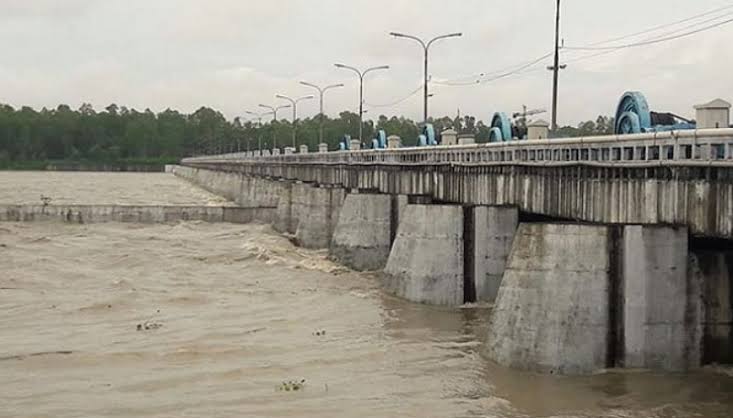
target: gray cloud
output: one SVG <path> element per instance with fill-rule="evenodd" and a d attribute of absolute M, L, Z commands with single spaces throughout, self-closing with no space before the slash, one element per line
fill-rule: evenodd
<path fill-rule="evenodd" d="M 85 0 L 0 0 L 0 102 L 38 107 L 89 102 L 99 109 L 110 103 L 159 110 L 169 107 L 189 112 L 204 104 L 221 110 L 231 118 L 261 102 L 274 103 L 276 92 L 294 95 L 311 93 L 297 83 L 302 79 L 318 83 L 346 82 L 346 88 L 329 92 L 326 109 L 329 114 L 358 108 L 356 76 L 333 68 L 334 61 L 359 66 L 390 64 L 391 71 L 374 74 L 368 78 L 365 101 L 374 105 L 394 102 L 419 86 L 422 74 L 421 52 L 417 44 L 388 37 L 387 32 L 397 30 L 424 36 L 460 30 L 465 37 L 440 43 L 431 51 L 431 74 L 436 81 L 505 68 L 550 52 L 553 41 L 553 2 L 548 0 L 518 0 L 512 3 L 496 0 L 370 0 L 276 0 L 266 1 L 218 0 L 175 0 L 108 2 Z M 733 100 L 733 79 L 728 68 L 733 56 L 730 42 L 733 24 L 688 38 L 652 46 L 630 49 L 574 63 L 574 59 L 588 53 L 568 52 L 563 56 L 570 64 L 561 77 L 560 120 L 571 124 L 601 114 L 611 114 L 618 96 L 626 89 L 644 90 L 654 108 L 691 115 L 693 104 L 717 97 Z M 563 35 L 567 45 L 583 45 L 686 17 L 730 3 L 722 0 L 635 0 L 598 1 L 564 0 Z M 457 87 L 434 85 L 431 115 L 454 115 L 458 108 L 485 120 L 496 110 L 513 111 L 524 105 L 549 109 L 551 73 L 542 69 L 549 61 L 531 72 L 485 84 Z M 367 116 L 402 114 L 419 120 L 422 110 L 420 93 L 396 106 L 372 108 Z M 314 115 L 318 107 L 316 101 L 299 106 L 301 116 Z"/>

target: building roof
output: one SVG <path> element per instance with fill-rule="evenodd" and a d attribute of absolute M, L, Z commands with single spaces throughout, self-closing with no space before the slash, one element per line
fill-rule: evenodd
<path fill-rule="evenodd" d="M 731 108 L 731 103 L 721 99 L 716 99 L 712 101 L 711 102 L 694 106 L 695 109 L 727 109 Z"/>
<path fill-rule="evenodd" d="M 530 127 L 549 127 L 550 125 L 551 124 L 541 119 L 534 121 L 529 123 L 527 126 Z"/>

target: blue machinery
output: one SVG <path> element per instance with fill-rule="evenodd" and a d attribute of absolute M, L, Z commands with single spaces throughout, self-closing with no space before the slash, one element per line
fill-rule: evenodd
<path fill-rule="evenodd" d="M 376 136 L 372 141 L 372 148 L 375 149 L 383 149 L 387 148 L 387 136 L 385 131 L 383 130 L 378 130 L 376 134 Z"/>
<path fill-rule="evenodd" d="M 499 142 L 510 141 L 516 136 L 514 135 L 516 128 L 511 123 L 509 118 L 506 113 L 498 112 L 493 115 L 490 128 L 489 142 Z M 517 137 L 521 137 L 518 134 Z"/>
<path fill-rule="evenodd" d="M 694 121 L 691 121 L 671 113 L 663 113 L 650 111 L 646 99 L 642 93 L 638 92 L 626 92 L 622 97 L 617 107 L 615 123 L 615 134 L 626 134 L 695 129 L 696 125 Z"/>
<path fill-rule="evenodd" d="M 623 94 L 616 109 L 614 134 L 627 134 L 696 129 L 696 122 L 668 112 L 660 112 L 650 111 L 648 103 L 643 93 L 631 91 Z M 506 112 L 495 112 L 491 120 L 489 142 L 506 142 L 525 138 L 527 131 L 526 127 L 514 125 Z M 433 124 L 427 123 L 422 128 L 421 133 L 417 139 L 417 147 L 439 145 Z M 372 142 L 372 149 L 387 149 L 387 136 L 385 130 L 379 130 Z M 351 137 L 345 134 L 339 145 L 341 150 L 349 150 Z"/>
<path fill-rule="evenodd" d="M 438 145 L 437 138 L 435 132 L 434 126 L 430 123 L 426 123 L 423 127 L 421 133 L 418 137 L 417 146 L 433 146 Z"/>
<path fill-rule="evenodd" d="M 351 136 L 347 134 L 345 135 L 344 135 L 339 143 L 339 149 L 343 151 L 346 150 L 350 150 L 351 142 Z"/>

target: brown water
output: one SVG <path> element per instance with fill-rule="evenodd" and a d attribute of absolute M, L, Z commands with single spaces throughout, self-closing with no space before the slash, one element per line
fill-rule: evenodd
<path fill-rule="evenodd" d="M 160 173 L 73 172 L 29 171 L 0 171 L 0 204 L 41 204 L 41 195 L 51 198 L 51 204 L 117 204 L 140 205 L 227 205 L 232 204 L 224 199 L 208 192 L 170 174 Z"/>
<path fill-rule="evenodd" d="M 485 308 L 442 309 L 409 303 L 383 294 L 375 276 L 350 272 L 324 258 L 326 253 L 300 250 L 265 226 L 191 223 L 168 225 L 97 224 L 87 225 L 0 223 L 0 417 L 550 417 L 733 417 L 733 378 L 723 369 L 709 368 L 689 375 L 633 372 L 610 373 L 578 378 L 533 375 L 497 367 L 481 355 L 489 311 Z M 306 379 L 304 388 L 297 391 L 280 390 L 283 381 Z M 154 329 L 137 331 L 137 324 L 161 325 Z"/>

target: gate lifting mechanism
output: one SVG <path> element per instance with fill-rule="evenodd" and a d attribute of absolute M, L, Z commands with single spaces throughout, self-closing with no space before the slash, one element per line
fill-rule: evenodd
<path fill-rule="evenodd" d="M 339 143 L 339 150 L 343 151 L 346 150 L 350 150 L 351 142 L 351 136 L 347 134 L 345 135 L 344 135 Z"/>
<path fill-rule="evenodd" d="M 638 92 L 627 92 L 621 97 L 616 111 L 615 134 L 627 134 L 696 129 L 696 122 L 689 120 L 669 112 L 663 113 L 650 111 L 646 99 L 642 93 Z"/>
<path fill-rule="evenodd" d="M 383 130 L 378 130 L 376 134 L 376 136 L 372 141 L 372 148 L 375 149 L 385 149 L 387 146 L 387 136 L 385 131 Z"/>
<path fill-rule="evenodd" d="M 427 123 L 423 126 L 421 134 L 418 137 L 417 146 L 421 147 L 424 146 L 434 146 L 438 144 L 434 128 L 432 124 Z"/>
<path fill-rule="evenodd" d="M 511 141 L 515 136 L 515 132 L 516 128 L 512 125 L 506 113 L 502 112 L 496 112 L 492 118 L 490 129 L 489 142 L 500 142 Z M 520 137 L 518 134 L 516 137 Z"/>
<path fill-rule="evenodd" d="M 503 112 L 495 112 L 492 118 L 489 135 L 489 142 L 502 142 L 520 139 L 526 139 L 528 131 L 527 126 L 527 116 L 545 112 L 542 110 L 535 110 L 528 112 L 526 111 L 514 114 L 513 117 L 517 119 L 517 123 L 512 123 L 508 115 Z"/>

